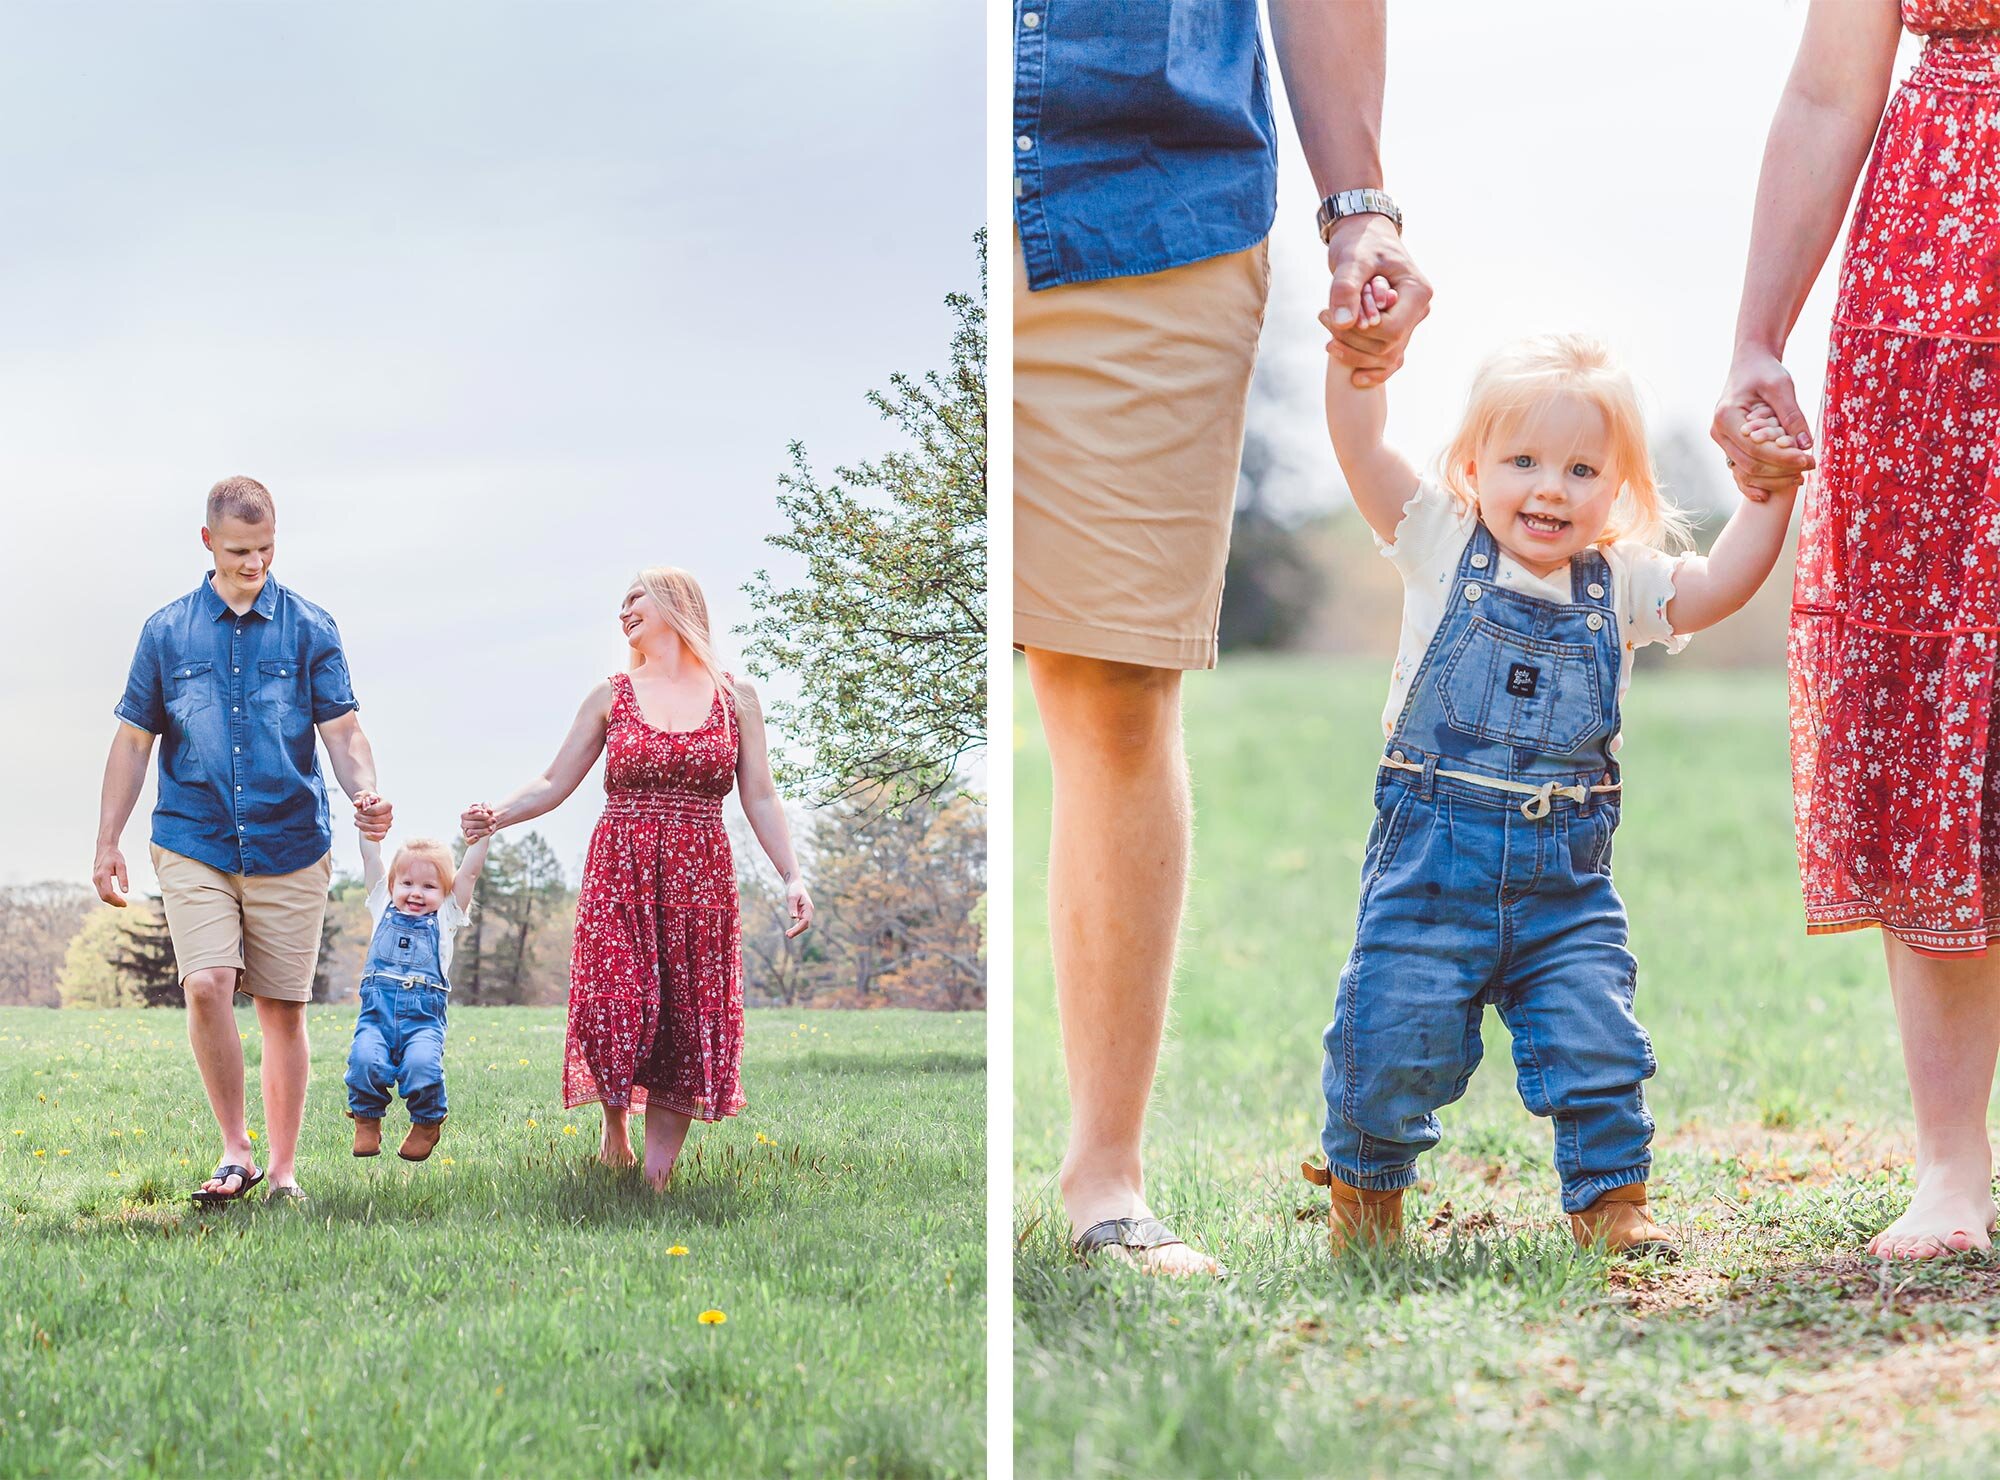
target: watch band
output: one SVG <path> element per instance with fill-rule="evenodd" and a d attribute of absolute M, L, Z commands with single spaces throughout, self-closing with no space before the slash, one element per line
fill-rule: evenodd
<path fill-rule="evenodd" d="M 1335 223 L 1344 218 L 1360 214 L 1379 214 L 1389 218 L 1400 234 L 1403 223 L 1402 213 L 1388 193 L 1374 187 L 1341 191 L 1324 199 L 1318 208 L 1317 223 L 1322 243 L 1327 240 Z"/>

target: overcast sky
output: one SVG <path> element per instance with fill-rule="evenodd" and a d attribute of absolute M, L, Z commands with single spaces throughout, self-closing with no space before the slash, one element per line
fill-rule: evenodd
<path fill-rule="evenodd" d="M 1609 340 L 1648 389 L 1657 437 L 1677 427 L 1702 437 L 1727 371 L 1762 148 L 1806 18 L 1806 0 L 1673 0 L 1673 4 L 1607 5 L 1601 0 L 1432 0 L 1392 5 L 1382 147 L 1387 186 L 1406 214 L 1406 241 L 1437 292 L 1431 316 L 1418 330 L 1405 370 L 1390 383 L 1390 441 L 1426 464 L 1450 435 L 1480 358 L 1512 337 L 1545 330 L 1580 329 Z M 1295 509 L 1343 502 L 1321 412 L 1325 335 L 1313 317 L 1325 304 L 1327 272 L 1312 220 L 1318 200 L 1280 95 L 1280 211 L 1273 235 L 1273 285 L 1259 367 L 1259 421 L 1290 453 L 1283 500 Z M 1838 246 L 1795 331 L 1787 361 L 1816 426 Z M 1698 473 L 1724 494 L 1720 454 L 1705 444 Z M 1899 77 L 1918 46 L 1906 37 Z"/>
<path fill-rule="evenodd" d="M 111 716 L 145 615 L 195 585 L 207 565 L 198 537 L 205 489 L 234 472 L 266 482 L 280 510 L 276 576 L 336 615 L 386 792 L 409 828 L 445 833 L 466 801 L 497 798 L 548 762 L 589 685 L 625 662 L 614 609 L 636 567 L 669 562 L 697 572 L 721 629 L 749 618 L 740 588 L 756 568 L 798 569 L 766 545 L 788 441 L 801 438 L 822 470 L 896 445 L 863 396 L 892 373 L 944 364 L 952 321 L 941 299 L 976 284 L 972 237 L 981 220 L 981 31 L 976 7 L 915 0 L 679 6 L 652 3 L 267 6 L 247 3 L 9 4 L 0 15 L 0 485 L 8 526 L 0 557 L 4 771 L 14 793 L 0 837 L 0 882 L 87 877 Z M 602 784 L 595 778 L 542 828 L 568 866 L 579 861 Z M 124 840 L 143 876 L 151 783 Z M 358 868 L 351 828 L 339 828 L 336 862 Z"/>

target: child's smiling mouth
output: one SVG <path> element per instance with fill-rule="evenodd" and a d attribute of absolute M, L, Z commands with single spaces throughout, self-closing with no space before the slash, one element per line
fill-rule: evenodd
<path fill-rule="evenodd" d="M 1569 528 L 1569 521 L 1543 515 L 1529 513 L 1524 511 L 1517 516 L 1519 520 L 1530 532 L 1545 537 L 1559 536 Z"/>

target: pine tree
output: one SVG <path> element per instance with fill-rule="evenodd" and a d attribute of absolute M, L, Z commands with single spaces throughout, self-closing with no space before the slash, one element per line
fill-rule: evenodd
<path fill-rule="evenodd" d="M 185 1000 L 161 897 L 154 895 L 149 913 L 137 913 L 124 927 L 119 947 L 111 962 L 127 988 L 138 993 L 146 1007 L 185 1007 Z"/>

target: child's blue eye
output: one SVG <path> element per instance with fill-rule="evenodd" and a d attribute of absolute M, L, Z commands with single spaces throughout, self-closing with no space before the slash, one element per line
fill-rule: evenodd
<path fill-rule="evenodd" d="M 1531 455 L 1525 454 L 1517 454 L 1509 460 L 1511 464 L 1519 468 L 1526 468 L 1532 466 L 1534 461 Z"/>
<path fill-rule="evenodd" d="M 1571 471 L 1572 475 L 1581 478 L 1593 478 L 1596 474 L 1596 470 L 1588 465 L 1580 462 L 1572 465 Z"/>

